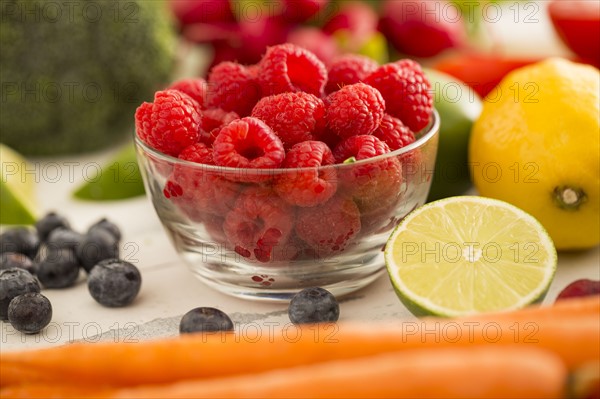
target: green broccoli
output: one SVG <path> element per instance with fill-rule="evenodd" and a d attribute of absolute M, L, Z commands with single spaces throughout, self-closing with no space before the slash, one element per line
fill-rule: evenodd
<path fill-rule="evenodd" d="M 82 152 L 100 149 L 123 138 L 126 133 L 132 134 L 135 108 L 143 101 L 151 100 L 155 91 L 161 89 L 169 80 L 174 64 L 175 36 L 167 6 L 162 0 L 64 0 L 59 1 L 33 0 L 2 0 L 0 27 L 0 79 L 1 83 L 0 142 L 28 155 L 50 155 Z"/>

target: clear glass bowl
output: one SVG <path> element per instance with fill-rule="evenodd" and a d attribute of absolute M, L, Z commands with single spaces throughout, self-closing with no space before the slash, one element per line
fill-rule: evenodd
<path fill-rule="evenodd" d="M 433 174 L 438 141 L 439 117 L 435 112 L 428 127 L 418 134 L 414 143 L 399 150 L 365 160 L 316 168 L 259 170 L 230 168 L 197 164 L 172 157 L 158 152 L 136 138 L 136 147 L 146 189 L 156 211 L 176 250 L 198 278 L 213 288 L 238 297 L 284 301 L 305 287 L 320 286 L 339 296 L 355 291 L 374 281 L 384 270 L 383 249 L 387 239 L 399 221 L 426 201 Z M 300 182 L 318 178 L 326 182 L 314 195 L 304 196 L 300 207 L 295 203 L 301 196 L 291 193 Z"/>

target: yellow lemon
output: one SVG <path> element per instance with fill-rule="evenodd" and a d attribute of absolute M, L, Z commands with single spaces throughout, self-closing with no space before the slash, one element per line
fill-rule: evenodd
<path fill-rule="evenodd" d="M 473 182 L 481 195 L 506 201 L 524 210 L 538 219 L 549 233 L 557 249 L 567 250 L 594 247 L 600 242 L 600 72 L 594 67 L 573 63 L 563 59 L 553 58 L 514 71 L 505 77 L 498 87 L 486 97 L 481 115 L 474 125 L 469 144 L 469 160 Z"/>

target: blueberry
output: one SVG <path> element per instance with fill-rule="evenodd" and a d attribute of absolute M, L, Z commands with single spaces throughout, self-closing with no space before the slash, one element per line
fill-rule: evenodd
<path fill-rule="evenodd" d="M 14 252 L 5 252 L 0 254 L 0 270 L 14 268 L 20 268 L 26 270 L 32 274 L 36 274 L 36 266 L 29 257 L 23 254 Z"/>
<path fill-rule="evenodd" d="M 338 320 L 339 316 L 339 305 L 335 297 L 328 291 L 319 287 L 307 288 L 297 293 L 291 300 L 288 310 L 288 314 L 291 321 L 296 324 L 327 322 L 334 322 Z"/>
<path fill-rule="evenodd" d="M 105 218 L 103 218 L 91 226 L 88 230 L 88 232 L 98 228 L 100 228 L 110 232 L 117 241 L 120 241 L 122 237 L 121 232 L 117 225 Z"/>
<path fill-rule="evenodd" d="M 22 227 L 11 229 L 0 235 L 0 253 L 9 252 L 15 252 L 24 254 L 30 258 L 34 259 L 40 246 L 40 242 L 36 231 Z"/>
<path fill-rule="evenodd" d="M 39 332 L 49 324 L 52 318 L 52 307 L 50 301 L 43 295 L 39 293 L 27 293 L 14 297 L 8 306 L 8 319 L 13 327 L 18 331 L 29 334 L 34 334 Z"/>
<path fill-rule="evenodd" d="M 21 268 L 13 268 L 11 269 L 0 270 L 0 319 L 4 320 L 8 320 L 8 308 L 11 300 L 16 296 L 27 293 L 40 293 L 40 286 L 38 281 L 32 274 Z"/>
<path fill-rule="evenodd" d="M 121 307 L 130 304 L 136 297 L 140 290 L 141 284 L 141 275 L 138 269 L 132 264 L 122 260 L 116 259 L 107 259 L 100 262 L 94 267 L 91 270 L 88 277 L 88 288 L 91 295 L 98 303 L 108 307 Z"/>
<path fill-rule="evenodd" d="M 46 288 L 66 288 L 74 285 L 79 275 L 79 264 L 76 256 L 73 250 L 66 248 L 46 247 L 38 262 L 37 271 L 37 276 L 42 285 Z"/>
<path fill-rule="evenodd" d="M 60 248 L 65 248 L 75 250 L 83 243 L 85 236 L 69 228 L 63 227 L 58 227 L 51 232 L 48 237 L 45 245 L 49 247 Z"/>
<path fill-rule="evenodd" d="M 199 332 L 232 331 L 233 331 L 234 327 L 233 323 L 227 314 L 218 309 L 210 307 L 199 307 L 191 310 L 183 316 L 180 322 L 180 334 Z"/>
<path fill-rule="evenodd" d="M 88 272 L 99 262 L 106 259 L 113 259 L 119 257 L 119 243 L 109 231 L 101 228 L 91 229 L 85 236 L 81 244 L 77 247 L 77 256 L 82 267 Z"/>
<path fill-rule="evenodd" d="M 70 228 L 70 225 L 66 218 L 54 212 L 50 212 L 36 222 L 35 225 L 40 241 L 42 242 L 46 242 L 51 232 L 57 228 L 61 227 L 64 228 Z"/>

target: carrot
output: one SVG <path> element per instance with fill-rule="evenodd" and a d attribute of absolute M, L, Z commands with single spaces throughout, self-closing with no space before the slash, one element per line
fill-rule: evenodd
<path fill-rule="evenodd" d="M 470 346 L 483 344 L 503 346 L 515 345 L 545 348 L 554 352 L 571 368 L 588 361 L 600 359 L 600 325 L 597 314 L 593 313 L 588 316 L 579 315 L 572 317 L 562 315 L 555 320 L 545 317 L 538 320 L 532 317 L 527 323 L 514 322 L 506 315 L 504 320 L 489 322 L 451 320 L 406 322 L 399 324 L 357 324 L 317 325 L 298 327 L 292 326 L 253 338 L 230 334 L 204 335 L 200 334 L 131 344 L 119 343 L 75 344 L 32 351 L 0 353 L 0 381 L 3 386 L 27 383 L 93 384 L 100 380 L 107 386 L 126 386 L 164 383 L 187 379 L 207 378 L 303 365 L 339 359 L 355 358 L 393 351 L 417 348 Z"/>
<path fill-rule="evenodd" d="M 88 386 L 88 387 L 64 385 L 48 384 L 32 384 L 30 385 L 25 385 L 11 386 L 0 389 L 0 398 L 6 399 L 11 398 L 46 399 L 54 398 L 58 399 L 101 398 L 106 398 L 110 395 L 114 395 L 114 389 L 106 389 L 95 386 Z"/>
<path fill-rule="evenodd" d="M 503 348 L 480 346 L 468 348 L 420 349 L 382 354 L 356 359 L 340 360 L 265 372 L 212 379 L 184 381 L 172 384 L 135 387 L 109 391 L 88 392 L 80 391 L 81 397 L 150 398 L 363 398 L 561 398 L 566 381 L 567 372 L 560 359 L 549 352 L 533 348 Z M 7 398 L 57 396 L 75 392 L 63 387 L 49 387 L 23 386 L 4 390 L 3 397 Z"/>
<path fill-rule="evenodd" d="M 556 318 L 562 315 L 570 317 L 578 315 L 588 315 L 594 313 L 600 316 L 600 295 L 572 298 L 560 300 L 554 304 L 550 305 L 535 305 L 526 307 L 517 311 L 513 311 L 497 313 L 487 313 L 461 318 L 461 320 L 494 321 L 507 318 L 513 321 L 527 322 L 531 318 L 538 320 L 541 318 Z"/>

